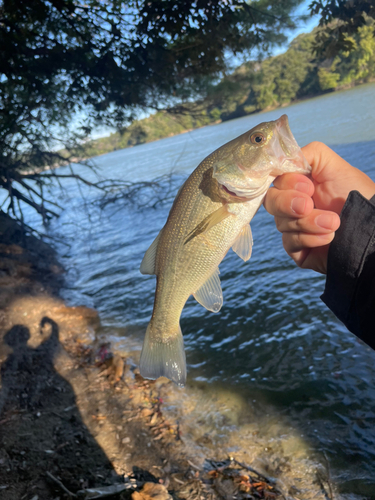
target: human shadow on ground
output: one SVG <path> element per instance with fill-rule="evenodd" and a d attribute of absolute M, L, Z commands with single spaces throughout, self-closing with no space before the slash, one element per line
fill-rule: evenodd
<path fill-rule="evenodd" d="M 60 489 L 45 476 L 47 472 L 59 478 L 71 492 L 82 488 L 115 482 L 121 478 L 115 472 L 107 456 L 95 440 L 84 423 L 77 407 L 75 394 L 71 385 L 54 369 L 54 358 L 61 348 L 59 340 L 59 329 L 57 323 L 48 317 L 43 317 L 40 323 L 40 332 L 46 339 L 36 348 L 32 348 L 27 345 L 30 335 L 29 329 L 21 324 L 13 326 L 4 336 L 4 341 L 13 351 L 1 365 L 0 420 L 0 485 L 4 485 L 3 500 L 18 500 L 31 491 L 43 500 L 48 490 L 55 496 Z"/>

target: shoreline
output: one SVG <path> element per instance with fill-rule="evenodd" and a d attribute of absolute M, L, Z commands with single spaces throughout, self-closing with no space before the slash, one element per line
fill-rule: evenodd
<path fill-rule="evenodd" d="M 25 236 L 17 224 L 0 212 L 0 368 L 1 378 L 0 401 L 0 491 L 2 500 L 46 500 L 69 497 L 94 498 L 110 497 L 137 500 L 217 500 L 260 498 L 298 500 L 324 499 L 330 483 L 329 477 L 321 486 L 316 484 L 317 469 L 311 465 L 304 470 L 304 481 L 308 488 L 303 491 L 294 485 L 289 459 L 277 455 L 275 464 L 264 455 L 264 449 L 252 438 L 254 449 L 238 450 L 230 460 L 226 448 L 204 429 L 205 423 L 196 425 L 196 413 L 199 409 L 199 399 L 194 400 L 193 388 L 179 389 L 164 377 L 155 381 L 143 380 L 130 354 L 113 352 L 109 343 L 100 343 L 96 333 L 100 327 L 100 319 L 96 310 L 83 306 L 67 307 L 59 295 L 63 282 L 63 271 L 52 248 L 32 236 Z M 302 468 L 304 460 L 293 450 L 292 467 Z M 207 410 L 215 413 L 215 399 L 207 402 Z M 236 423 L 228 423 L 228 430 Z"/>
<path fill-rule="evenodd" d="M 26 498 L 50 499 L 69 491 L 75 495 L 82 490 L 89 496 L 89 488 L 102 488 L 102 494 L 122 489 L 126 499 L 134 491 L 141 491 L 146 482 L 153 483 L 165 500 L 169 498 L 163 479 L 169 469 L 186 471 L 189 465 L 181 463 L 178 446 L 178 427 L 165 421 L 161 408 L 161 395 L 168 391 L 169 382 L 146 382 L 137 373 L 136 367 L 131 360 L 112 353 L 109 345 L 99 345 L 95 335 L 101 323 L 97 311 L 83 306 L 67 307 L 59 296 L 62 283 L 63 270 L 57 262 L 55 252 L 47 245 L 33 237 L 23 235 L 17 224 L 2 213 L 0 219 L 1 244 L 0 249 L 0 348 L 1 378 L 0 401 L 0 491 L 2 500 L 16 500 Z M 170 454 L 165 448 L 175 441 L 176 452 Z M 168 484 L 174 489 L 182 485 L 168 478 Z"/>

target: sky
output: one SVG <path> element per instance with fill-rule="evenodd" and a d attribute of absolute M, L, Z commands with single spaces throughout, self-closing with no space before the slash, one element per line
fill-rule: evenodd
<path fill-rule="evenodd" d="M 319 15 L 315 15 L 308 18 L 307 23 L 302 23 L 296 30 L 292 30 L 287 33 L 288 39 L 287 43 L 284 45 L 276 47 L 272 52 L 272 55 L 275 56 L 280 54 L 286 51 L 288 47 L 292 40 L 302 33 L 307 33 L 312 31 L 318 24 L 320 16 Z M 295 10 L 295 16 L 305 15 L 309 13 L 309 5 L 311 2 L 311 0 L 306 0 Z"/>

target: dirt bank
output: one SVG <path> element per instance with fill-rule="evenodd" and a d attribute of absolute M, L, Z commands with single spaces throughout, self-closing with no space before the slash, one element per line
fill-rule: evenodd
<path fill-rule="evenodd" d="M 4 500 L 39 500 L 71 498 L 129 498 L 132 494 L 132 500 L 167 500 L 171 498 L 200 500 L 217 498 L 232 499 L 279 498 L 300 499 L 329 497 L 329 480 L 316 487 L 319 497 L 288 487 L 265 470 L 258 471 L 246 464 L 231 460 L 220 462 L 205 461 L 191 452 L 177 418 L 168 417 L 163 407 L 165 400 L 173 400 L 175 388 L 166 378 L 153 382 L 143 380 L 132 358 L 113 353 L 109 345 L 101 345 L 95 335 L 101 321 L 96 311 L 85 307 L 67 307 L 59 297 L 64 273 L 52 249 L 35 238 L 25 236 L 18 225 L 0 212 L 0 367 L 1 378 L 0 401 L 0 498 Z M 228 458 L 218 449 L 212 458 Z M 279 476 L 284 472 L 280 467 Z"/>

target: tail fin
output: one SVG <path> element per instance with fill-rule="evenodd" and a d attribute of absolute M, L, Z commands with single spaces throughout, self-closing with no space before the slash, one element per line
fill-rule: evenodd
<path fill-rule="evenodd" d="M 147 328 L 141 355 L 140 362 L 140 373 L 144 378 L 153 379 L 164 376 L 175 382 L 178 386 L 183 387 L 186 381 L 186 360 L 181 329 L 178 325 L 178 331 L 175 332 L 167 342 L 155 341 L 152 337 L 150 323 Z"/>

